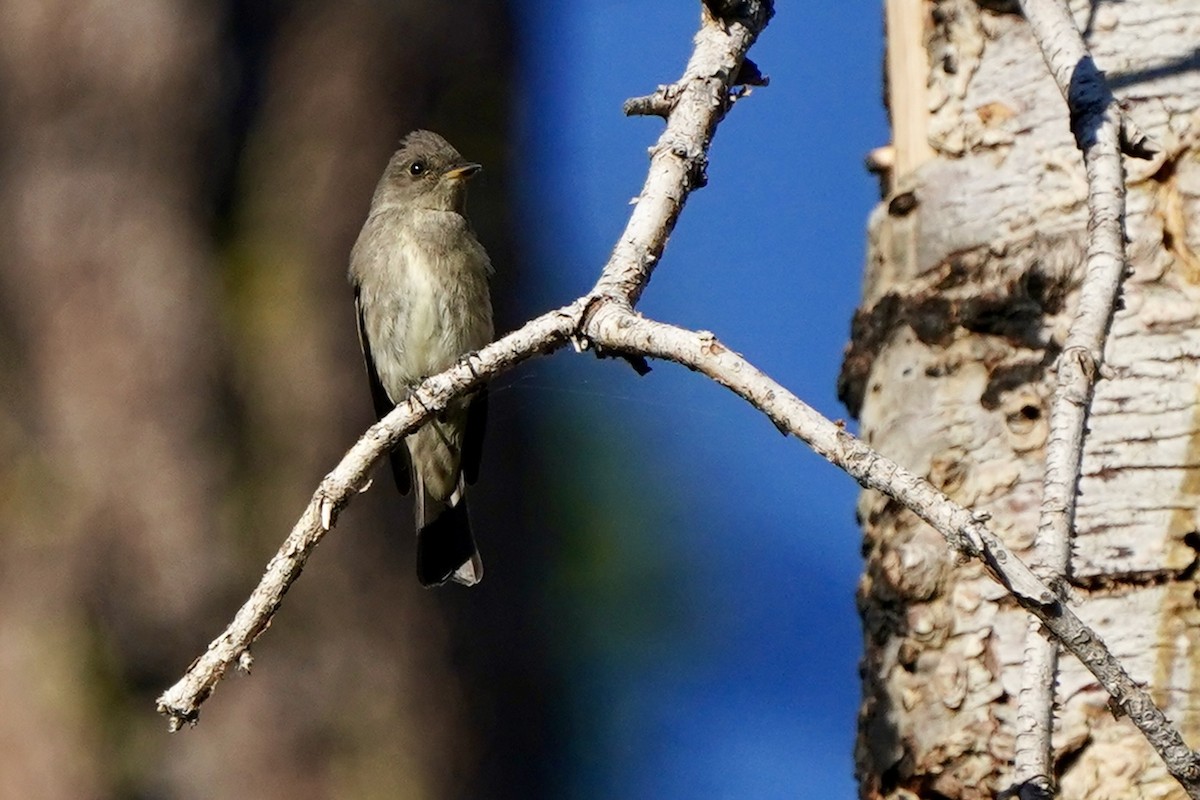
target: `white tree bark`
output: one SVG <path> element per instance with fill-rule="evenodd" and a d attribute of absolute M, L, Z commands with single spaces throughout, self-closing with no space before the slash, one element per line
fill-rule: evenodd
<path fill-rule="evenodd" d="M 1110 297 L 1120 276 L 1120 208 L 1110 203 L 1104 237 L 1088 237 L 1088 178 L 1118 175 L 1115 123 L 1099 133 L 1111 155 L 1083 166 L 1061 97 L 1080 88 L 1074 68 L 1087 53 L 1067 35 L 1045 51 L 1053 78 L 1024 19 L 982 10 L 968 0 L 916 3 L 932 11 L 920 42 L 930 57 L 928 138 L 936 156 L 909 174 L 897 174 L 890 203 L 873 216 L 866 295 L 843 380 L 844 397 L 859 404 L 866 441 L 929 478 L 964 506 L 990 511 L 1003 538 L 1019 554 L 1033 556 L 1039 508 L 1045 500 L 1048 578 L 1066 569 L 1075 485 L 1071 461 L 1055 456 L 1054 493 L 1042 494 L 1043 465 L 1055 440 L 1069 454 L 1086 409 L 1090 367 L 1098 362 Z M 1074 526 L 1073 600 L 1192 740 L 1197 731 L 1189 641 L 1198 633 L 1193 577 L 1197 539 L 1191 440 L 1199 435 L 1196 408 L 1196 230 L 1185 222 L 1197 210 L 1196 125 L 1200 88 L 1194 53 L 1200 29 L 1200 2 L 1072 3 L 1096 64 L 1164 152 L 1149 163 L 1129 161 L 1128 230 L 1131 272 L 1105 355 L 1109 368 L 1096 388 Z M 986 585 L 977 567 L 952 564 L 929 546 L 929 532 L 883 498 L 867 494 L 861 505 L 870 552 L 861 597 L 868 638 L 858 762 L 864 797 L 991 797 L 1041 773 L 1012 774 L 1017 694 L 1045 694 L 1052 666 L 1044 661 L 1021 686 L 1021 664 L 1047 648 L 1026 639 L 1027 618 Z M 1065 797 L 1169 796 L 1182 793 L 1127 720 L 1113 719 L 1091 677 L 1072 658 L 1061 663 L 1053 776 Z M 1060 354 L 1067 361 L 1057 378 L 1072 412 L 1048 414 Z M 1080 306 L 1093 308 L 1090 328 L 1067 328 Z M 1090 274 L 1105 274 L 1079 297 L 1085 260 Z M 1044 728 L 1044 719 L 1020 719 L 1028 736 Z M 1026 3 L 1034 16 L 1052 4 Z"/>

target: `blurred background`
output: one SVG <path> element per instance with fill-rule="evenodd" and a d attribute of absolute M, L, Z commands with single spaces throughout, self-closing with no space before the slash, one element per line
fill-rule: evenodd
<path fill-rule="evenodd" d="M 0 653 L 0 798 L 363 798 L 850 797 L 860 632 L 852 598 L 859 567 L 854 484 L 719 387 L 666 363 L 640 379 L 624 364 L 563 353 L 527 364 L 494 384 L 483 472 L 470 501 L 488 577 L 477 589 L 420 590 L 414 575 L 410 504 L 381 479 L 342 516 L 256 647 L 254 676 L 230 675 L 203 708 L 200 726 L 169 736 L 153 702 L 232 617 L 323 476 L 372 419 L 344 267 L 379 174 L 402 134 L 418 126 L 438 130 L 486 170 L 472 188 L 471 217 L 496 266 L 493 289 L 500 332 L 589 289 L 622 227 L 662 121 L 621 117 L 621 102 L 680 76 L 700 17 L 696 1 L 497 0 L 0 0 Z M 780 6 L 752 55 L 772 82 L 736 106 L 713 141 L 708 187 L 692 196 L 640 309 L 674 323 L 711 330 L 828 416 L 844 416 L 833 389 L 858 292 L 866 215 L 878 196 L 862 157 L 888 138 L 881 98 L 882 27 L 878 0 Z"/>

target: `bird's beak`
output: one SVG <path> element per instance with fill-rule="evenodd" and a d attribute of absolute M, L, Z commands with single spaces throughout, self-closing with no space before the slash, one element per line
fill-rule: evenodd
<path fill-rule="evenodd" d="M 444 178 L 455 181 L 462 180 L 469 178 L 478 172 L 482 169 L 481 165 L 473 163 L 469 163 L 450 170 L 444 174 Z"/>

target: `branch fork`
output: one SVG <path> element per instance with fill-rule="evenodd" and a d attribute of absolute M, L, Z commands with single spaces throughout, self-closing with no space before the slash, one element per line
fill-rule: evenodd
<path fill-rule="evenodd" d="M 407 434 L 454 399 L 527 360 L 571 344 L 578 350 L 592 349 L 601 357 L 615 352 L 638 368 L 649 358 L 667 359 L 711 378 L 759 409 L 781 431 L 796 436 L 867 488 L 879 491 L 911 510 L 940 533 L 954 549 L 979 560 L 1049 634 L 1075 654 L 1146 737 L 1191 797 L 1200 797 L 1200 761 L 1149 696 L 1129 676 L 1097 635 L 986 526 L 987 516 L 958 506 L 934 486 L 869 448 L 838 423 L 826 419 L 707 331 L 690 331 L 643 317 L 634 311 L 689 193 L 702 185 L 690 164 L 703 166 L 714 130 L 730 106 L 728 100 L 746 53 L 773 13 L 771 0 L 713 0 L 705 5 L 719 14 L 736 13 L 736 21 L 705 19 L 696 37 L 694 51 L 681 81 L 626 103 L 627 112 L 665 115 L 667 126 L 653 151 L 648 176 L 626 226 L 591 293 L 538 317 L 421 384 L 413 395 L 365 433 L 321 484 L 253 593 L 226 628 L 178 681 L 158 699 L 158 711 L 168 717 L 171 731 L 197 721 L 199 709 L 231 666 L 248 670 L 252 663 L 249 647 L 270 623 L 287 590 L 342 508 L 369 484 L 370 470 Z M 1094 341 L 1079 346 L 1099 363 Z"/>
<path fill-rule="evenodd" d="M 368 430 L 324 479 L 277 554 L 269 562 L 263 578 L 231 622 L 178 681 L 158 698 L 157 710 L 168 718 L 171 731 L 197 721 L 200 707 L 233 664 L 248 664 L 250 646 L 268 627 L 288 588 L 299 576 L 310 554 L 336 521 L 337 515 L 368 482 L 371 469 L 406 435 L 458 397 L 524 361 L 572 343 L 578 351 L 619 352 L 640 374 L 648 370 L 645 355 L 619 341 L 606 338 L 602 331 L 630 332 L 642 319 L 631 310 L 648 281 L 690 191 L 698 186 L 695 164 L 703 165 L 711 135 L 729 106 L 719 100 L 729 94 L 732 77 L 772 13 L 771 0 L 739 0 L 739 21 L 726 27 L 704 24 L 695 39 L 696 48 L 681 80 L 638 102 L 666 110 L 667 125 L 652 153 L 650 172 L 625 230 L 591 293 L 538 317 L 440 374 L 425 380 L 409 398 Z"/>

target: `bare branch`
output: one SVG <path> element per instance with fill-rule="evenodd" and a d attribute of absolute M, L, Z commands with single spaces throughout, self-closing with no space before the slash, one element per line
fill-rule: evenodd
<path fill-rule="evenodd" d="M 1088 182 L 1089 234 L 1085 271 L 1077 310 L 1057 366 L 1057 383 L 1050 410 L 1050 426 L 1034 563 L 1039 574 L 1059 593 L 1068 570 L 1086 421 L 1103 359 L 1104 348 L 1126 266 L 1124 243 L 1125 184 L 1121 153 L 1147 158 L 1157 149 L 1124 113 L 1095 64 L 1065 2 L 1058 0 L 1021 0 L 1021 7 L 1051 72 L 1068 104 L 1072 129 L 1084 159 Z M 1038 797 L 1053 781 L 1051 735 L 1057 652 L 1054 642 L 1032 634 L 1026 646 L 1017 710 L 1018 720 L 1014 776 L 1023 798 Z"/>
<path fill-rule="evenodd" d="M 248 663 L 250 645 L 265 631 L 289 587 L 298 578 L 309 556 L 336 521 L 338 514 L 367 483 L 371 470 L 403 437 L 456 398 L 480 386 L 488 378 L 540 353 L 550 352 L 564 345 L 581 317 L 583 305 L 578 303 L 540 316 L 448 370 L 427 380 L 404 402 L 366 432 L 321 483 L 280 549 L 268 564 L 262 580 L 228 626 L 189 667 L 184 677 L 157 699 L 158 712 L 167 716 L 172 732 L 185 723 L 196 723 L 199 708 L 233 664 Z"/>
<path fill-rule="evenodd" d="M 771 0 L 744 0 L 736 20 L 715 20 L 706 14 L 695 40 L 695 49 L 681 80 L 659 93 L 675 97 L 666 128 L 654 148 L 647 179 L 626 228 L 591 293 L 566 306 L 540 316 L 451 369 L 425 381 L 408 400 L 367 431 L 317 489 L 306 510 L 268 566 L 260 583 L 229 625 L 192 664 L 183 677 L 157 699 L 157 710 L 168 717 L 171 731 L 198 720 L 199 708 L 234 663 L 248 663 L 250 645 L 265 631 L 292 582 L 298 578 L 309 555 L 336 520 L 337 515 L 367 481 L 371 468 L 407 434 L 454 399 L 528 358 L 557 349 L 572 339 L 581 351 L 587 346 L 586 330 L 594 307 L 613 298 L 630 305 L 638 301 L 690 191 L 703 185 L 703 166 L 712 134 L 730 105 L 730 92 L 746 53 L 773 14 Z M 633 354 L 626 358 L 637 371 L 649 370 L 643 358 Z"/>
<path fill-rule="evenodd" d="M 703 15 L 702 25 L 694 40 L 694 51 L 679 82 L 661 88 L 652 96 L 629 101 L 625 107 L 661 107 L 670 106 L 666 128 L 651 151 L 651 164 L 648 175 L 626 227 L 616 245 L 594 289 L 595 295 L 621 297 L 635 306 L 649 280 L 689 193 L 706 184 L 707 151 L 714 131 L 732 103 L 732 90 L 747 52 L 773 13 L 772 2 L 740 2 L 738 16 L 731 21 L 714 19 L 710 14 Z"/>
<path fill-rule="evenodd" d="M 877 490 L 911 510 L 938 531 L 955 550 L 980 560 L 999 583 L 1090 671 L 1161 756 L 1168 769 L 1193 798 L 1200 797 L 1200 761 L 1147 692 L 1132 679 L 1097 634 L 1084 624 L 1069 606 L 970 511 L 957 505 L 930 483 L 879 454 L 835 423 L 826 419 L 707 332 L 694 332 L 646 319 L 613 302 L 596 313 L 590 336 L 605 346 L 678 362 L 720 383 L 763 412 L 778 427 L 805 441 L 812 449 L 848 473 L 865 488 Z"/>
<path fill-rule="evenodd" d="M 707 333 L 691 332 L 639 317 L 633 310 L 652 273 L 689 192 L 702 185 L 708 143 L 731 101 L 732 85 L 744 55 L 770 17 L 770 1 L 741 0 L 736 19 L 706 14 L 684 77 L 673 87 L 676 97 L 665 129 L 653 150 L 647 180 L 625 230 L 591 293 L 560 309 L 544 314 L 449 370 L 425 381 L 408 401 L 372 427 L 322 483 L 257 588 L 226 631 L 215 640 L 178 683 L 159 698 L 159 711 L 170 718 L 173 729 L 197 719 L 199 707 L 232 665 L 248 663 L 250 644 L 262 633 L 314 547 L 366 480 L 372 466 L 410 431 L 449 402 L 526 359 L 573 342 L 580 348 L 624 354 L 637 363 L 645 356 L 668 359 L 687 366 L 724 385 L 764 412 L 779 429 L 795 435 L 868 488 L 888 494 L 937 529 L 954 548 L 980 559 L 995 578 L 1058 639 L 1075 653 L 1143 732 L 1193 797 L 1200 796 L 1200 764 L 1146 693 L 1134 683 L 1098 637 L 1077 618 L 1070 608 L 987 528 L 982 518 L 952 502 L 932 485 L 875 452 L 834 423 L 827 420 Z"/>
<path fill-rule="evenodd" d="M 1123 232 L 1125 192 L 1120 145 L 1121 111 L 1091 59 L 1065 5 L 1055 0 L 1025 0 L 1022 5 L 1049 65 L 1068 102 L 1073 128 L 1084 158 L 1089 186 L 1089 237 L 1084 277 L 1075 318 L 1057 365 L 1058 382 L 1051 409 L 1051 425 L 1039 531 L 1039 547 L 1044 557 L 1044 568 L 1054 583 L 1060 580 L 1068 564 L 1076 492 L 1086 416 L 1102 361 L 1104 347 L 1126 265 Z"/>
<path fill-rule="evenodd" d="M 1101 640 L 972 512 L 956 504 L 928 482 L 877 453 L 834 422 L 829 421 L 708 333 L 688 331 L 638 316 L 622 299 L 595 298 L 546 314 L 450 370 L 424 382 L 413 399 L 373 426 L 321 485 L 293 533 L 268 568 L 268 577 L 238 614 L 229 630 L 215 641 L 179 684 L 160 698 L 160 712 L 170 715 L 174 724 L 194 720 L 199 706 L 228 668 L 265 627 L 284 592 L 325 530 L 320 524 L 321 508 L 332 507 L 334 520 L 377 461 L 407 432 L 458 395 L 474 389 L 489 375 L 516 365 L 536 352 L 563 345 L 579 323 L 588 340 L 613 351 L 670 360 L 686 366 L 722 384 L 764 413 L 779 429 L 794 435 L 868 488 L 880 491 L 907 507 L 940 532 L 954 549 L 981 560 L 992 576 L 1083 662 L 1138 727 L 1189 791 L 1200 790 L 1200 764 L 1145 691 L 1130 678 Z"/>

